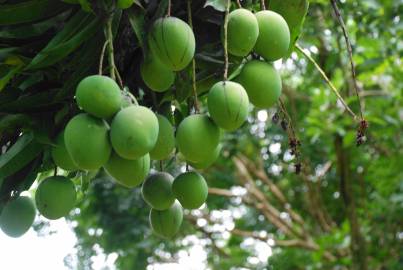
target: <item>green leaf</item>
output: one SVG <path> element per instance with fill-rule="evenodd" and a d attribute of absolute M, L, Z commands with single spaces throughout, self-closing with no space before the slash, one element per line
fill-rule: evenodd
<path fill-rule="evenodd" d="M 93 36 L 99 28 L 99 19 L 94 19 L 88 24 L 79 32 L 69 39 L 62 43 L 55 46 L 48 47 L 44 49 L 37 55 L 35 57 L 28 66 L 27 69 L 36 69 L 45 67 L 56 63 L 63 59 L 71 53 L 76 49 L 84 42 Z"/>
<path fill-rule="evenodd" d="M 10 68 L 8 70 L 7 74 L 6 74 L 0 78 L 0 93 L 8 83 L 24 66 L 23 64 L 18 64 L 20 65 L 10 66 Z"/>
<path fill-rule="evenodd" d="M 33 0 L 16 4 L 12 4 L 0 5 L 0 25 L 12 25 L 22 23 L 28 23 L 33 21 L 37 21 L 42 19 L 50 17 L 62 11 L 67 9 L 69 6 L 65 4 L 61 1 L 49 0 Z"/>
<path fill-rule="evenodd" d="M 210 6 L 214 8 L 216 10 L 222 12 L 224 12 L 226 8 L 226 4 L 227 0 L 207 0 L 204 6 L 205 7 Z"/>
<path fill-rule="evenodd" d="M 36 141 L 32 133 L 28 133 L 20 136 L 15 144 L 10 147 L 7 152 L 3 154 L 0 158 L 0 179 L 5 178 L 13 174 L 22 168 L 40 154 L 44 147 Z"/>
<path fill-rule="evenodd" d="M 144 22 L 145 14 L 144 10 L 143 10 L 139 8 L 132 8 L 127 11 L 127 12 L 129 19 L 131 25 L 134 32 L 135 33 L 139 43 L 140 47 L 144 48 L 145 41 L 146 39 L 146 34 L 144 30 Z"/>
<path fill-rule="evenodd" d="M 271 0 L 269 3 L 268 9 L 272 10 L 282 15 L 287 22 L 290 29 L 291 39 L 289 50 L 289 56 L 294 48 L 294 46 L 300 35 L 302 31 L 302 27 L 309 7 L 309 0 Z"/>

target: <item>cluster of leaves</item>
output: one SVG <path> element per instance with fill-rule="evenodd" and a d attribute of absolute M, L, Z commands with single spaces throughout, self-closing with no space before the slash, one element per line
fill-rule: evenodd
<path fill-rule="evenodd" d="M 268 110 L 266 114 L 255 110 L 246 125 L 237 132 L 226 135 L 223 151 L 216 165 L 204 173 L 210 187 L 226 190 L 247 189 L 239 179 L 232 157 L 240 153 L 257 163 L 262 157 L 265 171 L 286 196 L 291 208 L 304 218 L 306 228 L 312 232 L 319 249 L 315 251 L 297 248 L 274 248 L 267 262 L 252 264 L 247 259 L 256 255 L 254 248 L 245 248 L 243 237 L 231 233 L 229 240 L 222 231 L 204 231 L 190 221 L 185 223 L 176 241 L 162 241 L 151 234 L 148 224 L 148 210 L 138 192 L 117 186 L 101 172 L 87 189 L 89 176 L 82 177 L 83 195 L 77 210 L 69 218 L 78 238 L 77 253 L 79 264 L 70 267 L 91 270 L 91 258 L 99 246 L 106 254 L 117 253 L 116 267 L 120 269 L 144 269 L 152 262 L 176 261 L 178 250 L 192 247 L 184 236 L 194 234 L 205 240 L 209 266 L 213 269 L 268 269 L 330 269 L 337 266 L 350 268 L 353 262 L 348 250 L 351 240 L 351 228 L 340 178 L 340 158 L 336 150 L 341 141 L 342 154 L 348 157 L 348 166 L 362 232 L 366 242 L 368 269 L 401 269 L 403 262 L 399 249 L 401 245 L 401 214 L 403 207 L 403 191 L 401 161 L 403 157 L 401 95 L 402 83 L 402 23 L 400 18 L 403 8 L 399 1 L 371 0 L 340 4 L 352 40 L 366 119 L 371 123 L 366 144 L 360 148 L 355 148 L 356 122 L 349 118 L 312 65 L 295 52 L 283 64 L 284 100 L 296 132 L 301 143 L 301 158 L 304 166 L 301 174 L 295 175 L 287 134 L 281 126 L 270 121 L 276 110 Z M 0 143 L 2 150 L 0 161 L 0 207 L 13 194 L 30 188 L 37 177 L 46 177 L 54 167 L 48 153 L 54 137 L 78 110 L 73 99 L 76 84 L 84 77 L 97 72 L 99 59 L 105 39 L 103 26 L 107 16 L 99 1 L 26 1 L 8 0 L 0 7 Z M 142 58 L 148 29 L 153 20 L 164 15 L 168 1 L 138 1 L 130 10 L 114 12 L 115 57 L 117 66 L 125 84 L 141 103 L 163 111 L 174 98 L 180 102 L 174 115 L 180 119 L 188 114 L 192 104 L 191 89 L 191 69 L 185 70 L 179 74 L 173 91 L 168 94 L 150 94 L 139 77 L 139 64 Z M 315 0 L 311 5 L 299 43 L 310 51 L 354 111 L 358 112 L 358 103 L 353 91 L 346 48 L 337 20 L 333 18 L 329 1 Z M 192 0 L 194 31 L 197 39 L 197 88 L 201 103 L 210 86 L 221 78 L 224 61 L 220 34 L 225 0 Z M 265 232 L 280 240 L 288 238 L 275 225 L 265 220 L 257 209 L 245 204 L 239 199 L 211 195 L 208 200 L 207 208 L 195 214 L 204 214 L 210 210 L 230 210 L 235 227 L 246 231 Z M 332 167 L 316 184 L 322 198 L 321 207 L 326 208 L 334 223 L 329 231 L 321 229 L 312 213 L 309 197 L 305 176 L 316 176 L 328 161 Z M 186 1 L 173 1 L 172 13 L 187 21 Z M 323 258 L 324 251 L 337 249 L 347 250 L 347 255 L 330 262 Z M 230 58 L 230 74 L 237 74 L 241 59 Z M 245 6 L 258 10 L 260 1 L 240 1 Z M 270 200 L 274 195 L 258 180 L 258 186 Z M 167 163 L 166 170 L 176 174 L 175 169 Z M 266 1 L 266 6 L 270 8 L 273 1 Z M 220 220 L 210 221 L 211 227 Z M 222 242 L 218 248 L 214 241 Z M 78 182 L 82 175 L 75 175 Z"/>

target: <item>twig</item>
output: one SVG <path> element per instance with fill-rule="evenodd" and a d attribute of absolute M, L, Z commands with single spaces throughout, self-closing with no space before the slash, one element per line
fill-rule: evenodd
<path fill-rule="evenodd" d="M 107 23 L 106 25 L 107 29 L 106 30 L 106 34 L 108 42 L 108 47 L 109 65 L 110 75 L 112 79 L 116 80 L 115 71 L 114 53 L 113 42 L 112 23 L 112 16 L 111 16 L 107 19 Z"/>
<path fill-rule="evenodd" d="M 117 80 L 122 90 L 124 88 L 124 84 L 119 72 L 116 66 L 114 66 L 114 71 L 117 78 Z"/>
<path fill-rule="evenodd" d="M 193 57 L 192 62 L 192 87 L 194 99 L 194 108 L 197 114 L 198 112 L 199 114 L 198 96 L 197 94 L 196 77 L 196 62 L 195 57 Z M 193 29 L 192 10 L 191 8 L 192 0 L 188 0 L 187 3 L 188 21 L 191 28 L 192 29 Z"/>
<path fill-rule="evenodd" d="M 266 0 L 260 0 L 260 6 L 261 10 L 266 10 L 265 1 Z"/>
<path fill-rule="evenodd" d="M 229 60 L 228 57 L 228 17 L 230 5 L 231 1 L 229 0 L 226 1 L 226 6 L 224 24 L 224 53 L 225 61 L 224 70 L 224 74 L 223 76 L 224 82 L 227 81 L 228 75 Z"/>
<path fill-rule="evenodd" d="M 168 0 L 168 2 L 167 15 L 165 16 L 170 17 L 171 16 L 171 12 L 172 4 L 171 0 Z"/>
<path fill-rule="evenodd" d="M 239 8 L 242 8 L 242 6 L 240 2 L 240 0 L 238 0 L 236 1 Z"/>
<path fill-rule="evenodd" d="M 108 42 L 108 40 L 106 40 L 102 48 L 99 62 L 99 67 L 98 74 L 101 75 L 102 75 L 103 71 L 103 65 L 104 57 L 106 49 Z"/>
<path fill-rule="evenodd" d="M 342 17 L 340 11 L 337 6 L 336 0 L 330 0 L 331 3 L 336 16 L 338 21 L 339 22 L 342 29 L 346 44 L 348 52 L 351 68 L 353 83 L 356 95 L 358 100 L 361 120 L 364 120 L 363 115 L 361 101 L 359 93 L 359 89 L 356 77 L 356 71 L 355 64 L 353 60 L 353 56 L 352 47 L 346 28 L 346 26 Z"/>
<path fill-rule="evenodd" d="M 325 81 L 329 86 L 331 89 L 335 94 L 346 110 L 353 118 L 354 120 L 358 120 L 356 115 L 350 108 L 344 100 L 337 89 L 330 80 L 327 76 L 325 72 L 323 70 L 315 60 L 298 44 L 294 45 L 300 53 L 301 52 L 315 67 L 319 72 Z"/>

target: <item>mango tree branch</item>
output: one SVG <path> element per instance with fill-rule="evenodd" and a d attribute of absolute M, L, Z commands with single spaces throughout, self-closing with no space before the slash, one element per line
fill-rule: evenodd
<path fill-rule="evenodd" d="M 356 115 L 347 104 L 342 97 L 337 89 L 333 84 L 326 74 L 316 61 L 298 44 L 294 45 L 300 53 L 301 52 L 315 67 L 319 72 L 332 91 L 333 91 L 348 113 L 352 116 L 354 120 L 358 120 Z"/>

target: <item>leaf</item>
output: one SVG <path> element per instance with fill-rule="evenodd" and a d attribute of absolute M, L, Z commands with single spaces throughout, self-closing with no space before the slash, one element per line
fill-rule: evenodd
<path fill-rule="evenodd" d="M 14 145 L 9 148 L 7 152 L 0 156 L 0 178 L 5 178 L 15 173 L 26 165 L 42 152 L 43 146 L 38 143 L 34 138 L 33 133 L 28 133 L 20 136 Z"/>
<path fill-rule="evenodd" d="M 140 47 L 144 48 L 144 46 L 146 38 L 146 34 L 144 30 L 144 24 L 145 14 L 144 10 L 143 10 L 139 8 L 130 8 L 127 12 L 131 26 L 138 40 Z"/>
<path fill-rule="evenodd" d="M 0 25 L 11 25 L 23 23 L 28 23 L 33 21 L 37 21 L 42 19 L 50 17 L 62 11 L 67 9 L 69 6 L 61 1 L 47 0 L 34 0 L 13 4 L 0 5 Z"/>
<path fill-rule="evenodd" d="M 222 12 L 224 12 L 226 8 L 226 4 L 227 0 L 207 0 L 204 6 L 205 7 L 210 6 L 214 8 L 216 10 Z"/>
<path fill-rule="evenodd" d="M 56 63 L 63 59 L 80 46 L 85 41 L 93 36 L 99 28 L 99 19 L 94 19 L 79 32 L 68 40 L 54 47 L 46 48 L 39 53 L 31 62 L 26 69 L 36 69 L 45 67 Z"/>
<path fill-rule="evenodd" d="M 271 0 L 268 9 L 272 10 L 282 15 L 287 22 L 290 29 L 291 39 L 289 50 L 289 56 L 294 48 L 294 46 L 300 35 L 302 31 L 302 27 L 309 8 L 309 0 Z"/>

